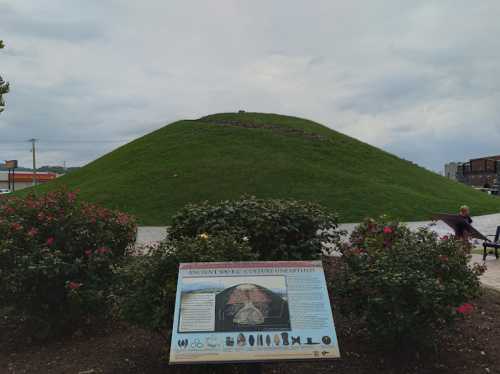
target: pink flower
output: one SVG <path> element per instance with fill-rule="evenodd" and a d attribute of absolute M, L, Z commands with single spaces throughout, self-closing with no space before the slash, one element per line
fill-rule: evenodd
<path fill-rule="evenodd" d="M 394 231 L 393 230 L 390 226 L 385 226 L 383 230 L 384 233 L 386 234 L 390 234 Z"/>
<path fill-rule="evenodd" d="M 474 307 L 472 304 L 468 303 L 465 303 L 456 308 L 457 313 L 465 315 L 472 313 L 474 309 Z"/>
<path fill-rule="evenodd" d="M 49 237 L 46 241 L 46 243 L 48 246 L 52 246 L 54 243 L 55 239 L 53 237 Z"/>
<path fill-rule="evenodd" d="M 76 197 L 77 194 L 74 192 L 68 192 L 67 197 L 68 195 L 68 201 L 71 202 L 75 201 Z"/>
<path fill-rule="evenodd" d="M 443 241 L 445 241 L 449 240 L 449 236 L 447 235 L 445 235 L 441 237 L 442 242 Z"/>
<path fill-rule="evenodd" d="M 85 256 L 90 257 L 92 254 L 92 250 L 89 249 L 84 251 Z"/>
<path fill-rule="evenodd" d="M 73 282 L 74 281 L 67 283 L 67 287 L 72 290 L 74 290 L 80 288 L 82 284 L 81 283 Z"/>
<path fill-rule="evenodd" d="M 27 235 L 28 233 L 28 236 L 33 237 L 35 237 L 38 233 L 38 229 L 34 228 L 32 228 L 28 231 Z"/>
<path fill-rule="evenodd" d="M 129 220 L 129 218 L 126 214 L 120 213 L 117 217 L 117 222 L 122 225 L 124 225 L 128 224 Z"/>

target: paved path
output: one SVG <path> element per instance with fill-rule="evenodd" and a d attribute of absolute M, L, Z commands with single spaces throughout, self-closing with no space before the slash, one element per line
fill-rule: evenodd
<path fill-rule="evenodd" d="M 140 226 L 138 229 L 138 233 L 137 240 L 136 244 L 140 246 L 144 245 L 148 245 L 156 243 L 162 240 L 166 237 L 166 227 L 162 226 Z"/>
<path fill-rule="evenodd" d="M 486 264 L 488 269 L 481 279 L 486 286 L 494 288 L 500 291 L 500 260 L 496 260 L 495 257 L 491 255 L 487 257 Z M 146 227 L 139 227 L 137 245 L 146 245 L 153 244 L 163 239 L 166 235 L 166 227 L 155 227 L 150 226 Z M 496 232 L 496 228 L 500 223 L 500 214 L 488 215 L 473 217 L 473 226 L 479 231 L 485 235 L 491 235 Z M 406 224 L 412 229 L 416 229 L 420 227 L 430 227 L 441 235 L 451 234 L 452 230 L 448 226 L 441 222 L 434 224 L 429 221 L 423 221 L 419 222 L 410 222 Z M 344 230 L 350 233 L 357 224 L 353 223 L 349 224 L 340 224 L 340 229 Z M 482 255 L 473 255 L 472 261 L 482 263 Z M 478 240 L 476 244 L 481 244 Z"/>

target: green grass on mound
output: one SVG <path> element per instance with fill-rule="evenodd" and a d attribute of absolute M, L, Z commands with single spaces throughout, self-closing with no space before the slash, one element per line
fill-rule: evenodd
<path fill-rule="evenodd" d="M 119 148 L 76 171 L 38 189 L 43 191 L 65 185 L 72 189 L 79 188 L 83 198 L 111 208 L 117 208 L 137 216 L 143 225 L 159 225 L 168 224 L 173 213 L 187 203 L 205 200 L 214 201 L 237 198 L 243 194 L 250 194 L 265 198 L 289 198 L 316 201 L 338 212 L 342 222 L 356 222 L 367 216 L 374 216 L 386 213 L 404 220 L 428 219 L 433 212 L 455 212 L 461 204 L 469 204 L 474 214 L 500 212 L 500 200 L 447 179 L 388 153 L 311 121 L 282 115 L 250 113 L 208 115 L 200 119 L 175 122 Z"/>

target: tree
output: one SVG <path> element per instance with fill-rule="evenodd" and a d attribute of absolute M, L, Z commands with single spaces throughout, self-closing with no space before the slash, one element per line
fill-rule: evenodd
<path fill-rule="evenodd" d="M 3 111 L 5 107 L 5 103 L 3 97 L 3 95 L 9 92 L 9 83 L 4 81 L 2 77 L 0 75 L 0 113 L 3 112 Z M 0 49 L 2 49 L 4 48 L 4 44 L 2 40 L 0 40 Z"/>

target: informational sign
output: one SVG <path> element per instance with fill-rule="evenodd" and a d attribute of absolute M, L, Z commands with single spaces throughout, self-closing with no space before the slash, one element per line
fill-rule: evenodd
<path fill-rule="evenodd" d="M 284 261 L 276 262 L 180 263 L 170 354 L 170 364 L 194 363 L 321 359 L 340 358 L 338 344 L 322 265 L 321 261 Z"/>
<path fill-rule="evenodd" d="M 4 164 L 1 165 L 6 169 L 16 169 L 18 166 L 18 161 L 16 160 L 6 160 Z"/>

